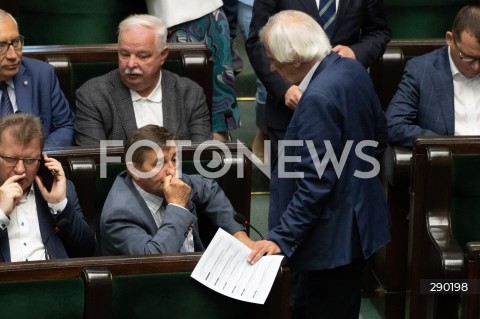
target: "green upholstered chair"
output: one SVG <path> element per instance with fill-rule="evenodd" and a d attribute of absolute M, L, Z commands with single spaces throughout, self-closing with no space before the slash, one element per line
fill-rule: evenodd
<path fill-rule="evenodd" d="M 246 313 L 254 313 L 253 309 L 258 305 L 242 302 L 219 294 L 190 278 L 191 272 L 173 273 L 140 275 L 122 276 L 114 276 L 112 282 L 113 318 L 122 319 L 140 318 L 144 319 L 173 318 L 220 319 L 224 318 L 233 319 L 244 319 Z"/>
<path fill-rule="evenodd" d="M 117 30 L 119 22 L 129 15 L 135 13 L 147 13 L 145 2 L 132 0 L 84 0 L 80 1 L 66 0 L 22 0 L 18 5 L 18 9 L 15 16 L 18 21 L 20 32 L 25 38 L 26 44 L 31 45 L 66 44 L 79 44 L 112 43 L 117 42 Z"/>
<path fill-rule="evenodd" d="M 468 275 L 470 249 L 467 248 L 471 242 L 480 242 L 480 137 L 462 137 L 458 136 L 438 137 L 418 137 L 414 144 L 412 164 L 411 200 L 409 260 L 410 274 L 409 279 L 410 297 L 407 301 L 410 318 L 456 318 L 459 310 L 461 292 L 456 294 L 428 294 L 425 286 L 429 281 L 448 280 L 466 280 Z"/>
<path fill-rule="evenodd" d="M 467 243 L 474 241 L 480 241 L 480 154 L 452 154 L 452 181 L 450 209 L 450 217 L 452 225 L 453 236 L 461 248 L 465 250 Z"/>
<path fill-rule="evenodd" d="M 392 39 L 427 38 L 444 38 L 446 31 L 450 30 L 455 15 L 462 6 L 470 4 L 475 4 L 477 0 L 384 0 L 384 4 L 387 20 L 392 32 Z"/>
<path fill-rule="evenodd" d="M 33 318 L 40 319 L 65 318 L 74 319 L 82 319 L 84 308 L 84 285 L 81 278 L 60 279 L 52 280 L 14 281 L 4 282 L 0 279 L 0 296 L 1 318 L 29 319 Z"/>

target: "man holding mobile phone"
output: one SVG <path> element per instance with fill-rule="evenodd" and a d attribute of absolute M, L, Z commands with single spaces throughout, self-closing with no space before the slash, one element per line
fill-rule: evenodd
<path fill-rule="evenodd" d="M 44 135 L 42 126 L 38 117 L 25 113 L 18 113 L 0 117 L 0 262 L 40 260 L 92 256 L 95 249 L 95 238 L 83 215 L 72 183 L 66 179 L 62 166 L 58 161 L 42 153 L 44 142 Z M 51 188 L 47 189 L 41 179 L 37 174 L 41 164 L 53 178 Z M 56 227 L 61 224 L 61 229 L 56 234 Z"/>

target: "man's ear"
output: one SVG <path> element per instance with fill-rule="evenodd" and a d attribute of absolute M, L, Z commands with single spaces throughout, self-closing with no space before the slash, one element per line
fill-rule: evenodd
<path fill-rule="evenodd" d="M 169 50 L 168 46 L 165 45 L 165 46 L 160 54 L 161 56 L 161 64 L 162 66 L 165 62 L 169 54 Z"/>
<path fill-rule="evenodd" d="M 134 162 L 127 162 L 126 165 L 128 173 L 129 173 L 133 180 L 137 181 L 141 179 L 140 178 L 137 173 L 138 170 L 137 169 L 133 163 Z"/>

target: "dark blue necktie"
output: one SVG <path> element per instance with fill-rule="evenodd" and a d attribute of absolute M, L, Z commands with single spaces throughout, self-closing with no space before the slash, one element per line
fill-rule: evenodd
<path fill-rule="evenodd" d="M 321 19 L 321 24 L 324 30 L 329 38 L 331 37 L 333 31 L 333 27 L 336 13 L 336 5 L 335 0 L 320 0 L 319 9 L 320 21 Z"/>
<path fill-rule="evenodd" d="M 13 113 L 13 107 L 8 94 L 6 82 L 1 82 L 0 85 L 0 89 L 2 93 L 1 99 L 0 102 L 0 116 L 4 116 Z"/>

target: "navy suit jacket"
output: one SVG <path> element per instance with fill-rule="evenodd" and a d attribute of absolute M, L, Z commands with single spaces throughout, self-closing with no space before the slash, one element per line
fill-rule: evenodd
<path fill-rule="evenodd" d="M 67 180 L 67 196 L 68 202 L 64 210 L 59 215 L 53 215 L 50 211 L 46 202 L 36 184 L 34 186 L 36 205 L 41 236 L 44 244 L 47 242 L 47 249 L 51 259 L 58 259 L 80 257 L 88 257 L 94 255 L 96 242 L 94 233 L 86 222 L 79 204 L 77 195 L 74 188 L 73 183 Z M 10 251 L 8 233 L 7 229 L 0 231 L 0 262 L 10 262 Z M 58 233 L 51 235 L 55 226 L 60 220 L 66 218 L 68 222 Z"/>
<path fill-rule="evenodd" d="M 276 159 L 272 173 L 268 239 L 278 244 L 282 251 L 289 259 L 290 266 L 296 271 L 306 271 L 328 269 L 348 264 L 358 257 L 367 258 L 389 241 L 389 217 L 384 193 L 378 176 L 363 178 L 353 176 L 361 172 L 366 173 L 373 170 L 373 158 L 379 159 L 387 144 L 387 133 L 386 120 L 368 73 L 356 60 L 341 58 L 337 53 L 331 53 L 319 65 L 301 99 L 286 132 L 285 141 L 291 140 L 301 142 L 301 146 L 284 147 L 285 156 L 298 156 L 298 161 L 293 162 L 293 157 L 285 163 L 280 162 L 281 155 Z M 333 152 L 339 161 L 344 153 L 345 163 L 343 170 L 336 171 L 330 160 L 322 171 L 320 161 L 328 154 Z M 284 165 L 286 172 L 304 173 L 302 178 L 282 178 L 279 172 L 280 165 Z M 361 153 L 355 150 L 365 141 L 378 141 L 378 147 L 361 147 Z M 348 143 L 353 143 L 347 155 Z"/>
<path fill-rule="evenodd" d="M 448 45 L 427 54 L 413 58 L 407 62 L 403 76 L 396 93 L 387 109 L 387 115 L 389 134 L 389 143 L 405 147 L 412 147 L 413 139 L 418 136 L 447 135 L 454 135 L 454 94 L 453 79 L 448 52 Z"/>
<path fill-rule="evenodd" d="M 207 218 L 215 225 L 232 234 L 244 229 L 243 226 L 234 221 L 233 217 L 235 212 L 227 197 L 216 182 L 198 175 L 189 175 L 183 174 L 182 180 L 192 188 L 189 202 L 186 210 L 175 205 L 167 205 L 164 218 L 159 229 L 148 207 L 133 183 L 132 178 L 124 171 L 116 179 L 107 197 L 102 211 L 100 226 L 101 231 L 102 253 L 106 255 L 137 255 L 161 253 L 174 253 L 179 251 L 185 240 L 186 233 L 191 227 L 193 230 L 195 251 L 203 251 L 204 247 L 199 235 L 197 221 L 198 216 L 202 215 Z"/>
<path fill-rule="evenodd" d="M 266 126 L 277 129 L 285 130 L 294 112 L 284 105 L 284 96 L 291 84 L 282 79 L 279 75 L 270 71 L 269 63 L 262 45 L 259 40 L 258 33 L 267 22 L 270 16 L 283 10 L 296 10 L 304 12 L 310 15 L 320 24 L 319 15 L 315 0 L 255 0 L 253 10 L 249 36 L 246 42 L 246 48 L 250 62 L 257 76 L 265 86 L 268 93 L 266 105 Z M 338 44 L 349 46 L 354 52 L 357 59 L 366 67 L 370 66 L 381 57 L 390 39 L 390 33 L 385 16 L 382 1 L 378 0 L 340 0 L 333 28 L 333 33 L 330 40 L 333 47 Z"/>
<path fill-rule="evenodd" d="M 53 67 L 47 63 L 34 59 L 23 57 L 19 71 L 13 79 L 15 88 L 16 103 L 19 111 L 36 115 L 40 117 L 46 138 L 45 143 L 45 148 L 52 147 L 69 146 L 74 145 L 74 115 L 61 89 Z"/>

